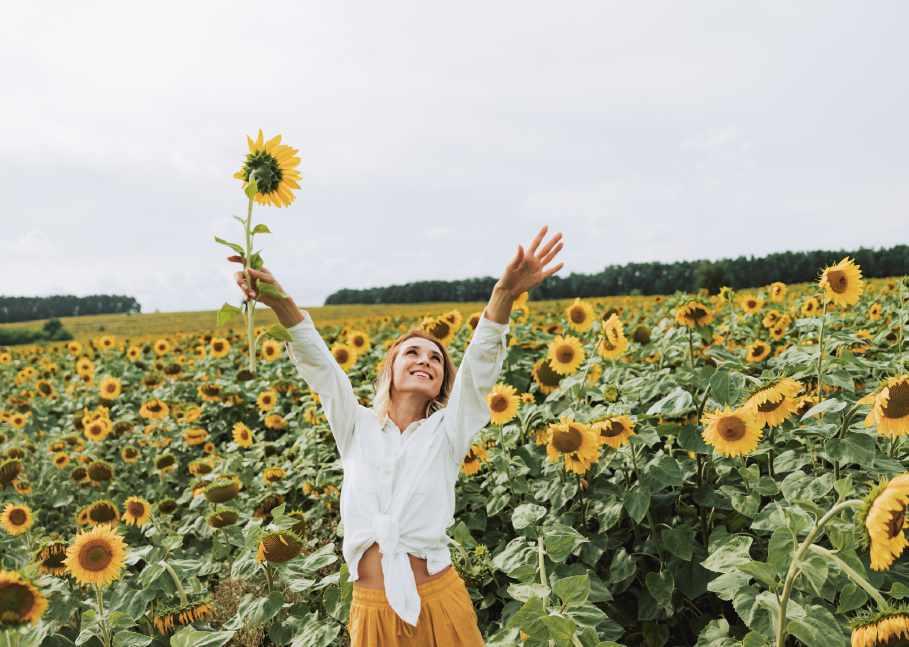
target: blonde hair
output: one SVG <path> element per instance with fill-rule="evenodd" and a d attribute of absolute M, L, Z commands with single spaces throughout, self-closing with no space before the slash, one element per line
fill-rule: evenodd
<path fill-rule="evenodd" d="M 435 398 L 428 401 L 424 415 L 428 417 L 446 405 L 454 382 L 455 369 L 447 350 L 436 338 L 421 329 L 415 328 L 401 335 L 389 348 L 382 362 L 382 370 L 377 376 L 374 386 L 375 392 L 372 409 L 380 423 L 388 413 L 391 403 L 391 392 L 393 380 L 393 365 L 402 344 L 413 337 L 419 337 L 434 342 L 439 349 L 443 358 L 443 377 L 439 393 Z"/>

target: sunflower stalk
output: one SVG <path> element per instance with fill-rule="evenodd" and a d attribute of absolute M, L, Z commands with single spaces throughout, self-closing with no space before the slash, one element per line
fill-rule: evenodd
<path fill-rule="evenodd" d="M 865 579 L 834 552 L 813 543 L 808 549 L 825 558 L 843 571 L 853 582 L 864 590 L 877 604 L 879 609 L 885 609 L 889 607 L 888 603 L 878 589 Z"/>
<path fill-rule="evenodd" d="M 244 257 L 244 271 L 246 284 L 251 289 L 253 284 L 249 272 L 252 260 L 252 223 L 253 197 L 255 193 L 255 175 L 251 173 L 249 182 L 252 187 L 251 191 L 247 193 L 248 201 L 247 218 L 245 222 L 245 233 L 246 253 Z M 256 354 L 255 350 L 257 341 L 254 337 L 254 328 L 255 298 L 250 297 L 248 301 L 249 306 L 246 313 L 247 323 L 249 369 L 254 375 L 256 371 Z"/>
<path fill-rule="evenodd" d="M 96 600 L 98 611 L 98 623 L 101 634 L 101 640 L 104 646 L 105 647 L 111 647 L 112 643 L 112 638 L 110 630 L 107 623 L 103 601 L 103 594 L 101 586 L 95 584 Z"/>
<path fill-rule="evenodd" d="M 825 298 L 823 312 L 821 318 L 821 322 L 819 334 L 818 345 L 817 378 L 817 396 L 818 402 L 820 402 L 822 387 L 822 366 L 824 351 L 824 336 L 826 319 L 829 302 Z"/>
<path fill-rule="evenodd" d="M 815 525 L 808 534 L 791 560 L 779 602 L 779 610 L 776 625 L 776 647 L 784 647 L 787 634 L 786 611 L 795 578 L 799 574 L 802 561 L 815 539 L 826 524 L 839 512 L 848 508 L 858 508 L 863 505 L 863 501 L 859 499 L 852 499 L 835 504 Z"/>
<path fill-rule="evenodd" d="M 160 564 L 168 573 L 175 586 L 178 595 L 180 600 L 181 606 L 186 606 L 188 603 L 188 597 L 179 577 L 171 565 L 167 561 L 162 559 Z"/>

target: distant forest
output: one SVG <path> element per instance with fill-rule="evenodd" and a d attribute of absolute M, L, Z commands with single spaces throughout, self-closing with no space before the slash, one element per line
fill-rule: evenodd
<path fill-rule="evenodd" d="M 809 282 L 818 280 L 821 270 L 848 255 L 860 265 L 864 277 L 883 277 L 909 274 L 909 245 L 898 245 L 887 249 L 860 248 L 856 250 L 784 252 L 758 257 L 751 256 L 717 260 L 680 261 L 671 263 L 649 262 L 607 266 L 602 272 L 588 274 L 573 273 L 564 278 L 557 275 L 548 278 L 532 292 L 532 298 L 537 300 L 608 296 L 632 294 L 638 295 L 671 294 L 677 291 L 695 292 L 703 287 L 715 294 L 723 285 L 737 289 L 764 286 L 776 281 L 787 283 Z M 405 284 L 355 290 L 343 289 L 330 294 L 325 304 L 361 304 L 486 301 L 497 279 L 493 276 L 449 281 L 418 281 Z"/>
<path fill-rule="evenodd" d="M 73 316 L 118 313 L 141 313 L 141 305 L 132 297 L 117 295 L 93 295 L 82 297 L 70 295 L 55 295 L 44 297 L 22 297 L 0 296 L 0 323 L 8 323 Z"/>

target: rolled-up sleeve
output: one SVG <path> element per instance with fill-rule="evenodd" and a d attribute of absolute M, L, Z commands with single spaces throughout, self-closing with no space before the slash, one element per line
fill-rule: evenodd
<path fill-rule="evenodd" d="M 510 326 L 493 321 L 481 314 L 479 321 L 458 369 L 445 411 L 442 425 L 449 440 L 453 460 L 459 466 L 468 451 L 475 435 L 490 421 L 490 415 L 486 397 L 498 379 L 507 353 L 507 334 Z"/>
<path fill-rule="evenodd" d="M 284 343 L 287 351 L 300 376 L 318 394 L 329 425 L 341 457 L 346 456 L 354 431 L 357 412 L 358 401 L 349 378 L 337 362 L 324 340 L 316 329 L 308 313 L 301 322 L 287 329 L 294 341 Z"/>

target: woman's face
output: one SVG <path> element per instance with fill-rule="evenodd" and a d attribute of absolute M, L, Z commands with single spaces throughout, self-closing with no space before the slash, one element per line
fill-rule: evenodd
<path fill-rule="evenodd" d="M 393 391 L 398 392 L 411 392 L 420 394 L 431 400 L 437 397 L 440 391 L 444 375 L 444 362 L 442 354 L 437 345 L 432 341 L 418 337 L 412 337 L 403 342 L 398 350 L 393 367 Z"/>

